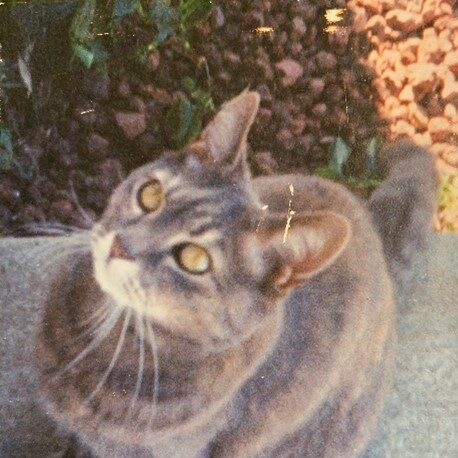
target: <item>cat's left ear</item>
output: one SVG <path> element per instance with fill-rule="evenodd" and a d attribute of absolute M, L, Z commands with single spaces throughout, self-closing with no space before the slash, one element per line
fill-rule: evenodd
<path fill-rule="evenodd" d="M 345 249 L 351 236 L 351 225 L 347 218 L 342 215 L 329 211 L 318 211 L 310 213 L 300 213 L 289 218 L 283 215 L 270 215 L 262 222 L 257 229 L 244 235 L 241 240 L 242 244 L 241 249 L 246 255 L 251 273 L 260 281 L 267 282 L 281 293 L 286 293 L 292 288 L 298 285 L 332 265 Z"/>
<path fill-rule="evenodd" d="M 198 140 L 192 143 L 186 148 L 189 153 L 197 156 L 204 166 L 207 165 L 218 167 L 227 172 L 233 172 L 242 171 L 246 166 L 247 137 L 251 126 L 254 120 L 259 107 L 260 97 L 258 93 L 250 91 L 244 91 L 239 95 L 223 105 L 221 109 L 203 131 Z"/>

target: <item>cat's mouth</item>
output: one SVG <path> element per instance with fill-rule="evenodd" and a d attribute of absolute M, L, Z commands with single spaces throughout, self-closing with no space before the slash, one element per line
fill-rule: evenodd
<path fill-rule="evenodd" d="M 133 307 L 138 311 L 143 314 L 145 313 L 145 294 L 139 280 L 140 267 L 119 240 L 114 231 L 103 233 L 99 230 L 94 233 L 92 244 L 92 248 L 94 271 L 95 277 L 101 289 L 107 294 L 114 299 L 117 305 L 124 307 Z"/>

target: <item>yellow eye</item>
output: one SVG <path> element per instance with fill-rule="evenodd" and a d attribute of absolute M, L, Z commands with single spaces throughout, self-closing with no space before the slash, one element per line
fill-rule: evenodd
<path fill-rule="evenodd" d="M 202 274 L 208 271 L 210 267 L 211 263 L 211 259 L 209 253 L 203 248 L 197 245 L 189 243 L 190 244 L 184 244 L 177 247 L 175 255 L 178 263 L 182 268 L 191 273 L 196 274 Z"/>
<path fill-rule="evenodd" d="M 138 203 L 144 212 L 151 212 L 157 210 L 160 206 L 163 200 L 163 190 L 161 184 L 157 179 L 153 179 L 142 186 L 139 190 L 137 196 Z"/>

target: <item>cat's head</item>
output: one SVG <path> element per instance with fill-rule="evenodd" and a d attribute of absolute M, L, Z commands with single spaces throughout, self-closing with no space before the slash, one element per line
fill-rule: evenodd
<path fill-rule="evenodd" d="M 159 160 L 136 170 L 116 189 L 101 220 L 94 229 L 93 253 L 95 276 L 101 288 L 121 307 L 132 308 L 161 332 L 203 346 L 210 351 L 229 346 L 250 335 L 276 307 L 292 288 L 333 262 L 345 245 L 349 234 L 348 222 L 342 216 L 325 212 L 303 215 L 269 214 L 253 191 L 246 156 L 248 132 L 258 110 L 259 96 L 253 92 L 245 92 L 224 105 L 199 138 L 180 153 L 167 153 Z"/>

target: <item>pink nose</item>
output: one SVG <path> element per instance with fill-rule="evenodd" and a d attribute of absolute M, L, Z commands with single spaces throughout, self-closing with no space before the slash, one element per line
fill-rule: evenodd
<path fill-rule="evenodd" d="M 130 254 L 121 241 L 119 236 L 115 234 L 110 251 L 110 255 L 109 253 L 110 258 L 117 258 L 129 260 L 133 260 L 134 259 Z"/>

